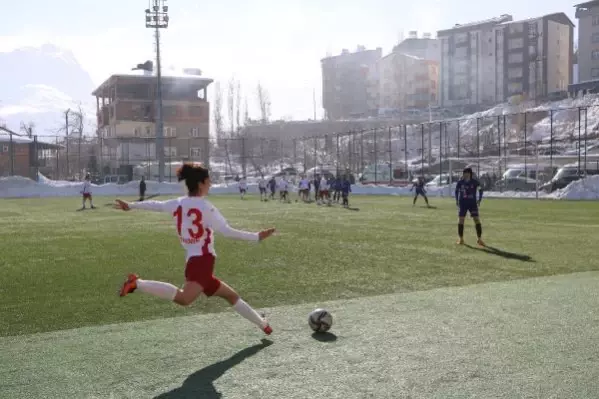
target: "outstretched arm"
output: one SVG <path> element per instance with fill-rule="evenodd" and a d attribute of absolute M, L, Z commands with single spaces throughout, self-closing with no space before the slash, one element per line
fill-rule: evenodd
<path fill-rule="evenodd" d="M 460 184 L 459 181 L 456 185 L 455 192 L 455 198 L 457 204 L 459 201 L 459 192 Z"/>
<path fill-rule="evenodd" d="M 479 197 L 478 202 L 480 205 L 481 200 L 482 202 L 483 196 L 483 191 L 482 187 L 479 186 Z"/>
<path fill-rule="evenodd" d="M 131 209 L 139 209 L 152 211 L 159 212 L 166 212 L 170 210 L 170 207 L 167 205 L 170 201 L 156 201 L 132 202 L 128 202 L 117 199 L 115 206 L 119 209 L 127 211 Z"/>
<path fill-rule="evenodd" d="M 270 236 L 274 233 L 275 229 L 273 228 L 259 232 L 260 233 L 249 232 L 232 228 L 224 217 L 214 206 L 209 212 L 209 218 L 211 226 L 218 232 L 227 237 L 240 240 L 253 241 L 260 241 Z"/>

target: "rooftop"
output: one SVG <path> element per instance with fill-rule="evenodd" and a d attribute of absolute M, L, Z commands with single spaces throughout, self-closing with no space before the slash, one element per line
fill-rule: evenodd
<path fill-rule="evenodd" d="M 157 77 L 154 75 L 126 74 L 116 74 L 111 76 L 107 79 L 91 93 L 93 96 L 97 96 L 104 90 L 112 85 L 119 79 L 136 80 L 142 82 L 146 81 L 147 82 L 154 81 Z M 166 76 L 161 77 L 163 84 L 188 82 L 189 83 L 193 83 L 197 85 L 199 89 L 203 89 L 212 83 L 213 79 L 203 77 L 195 75 L 188 75 Z"/>
<path fill-rule="evenodd" d="M 599 0 L 593 0 L 595 1 L 590 1 L 578 4 L 577 4 L 573 7 L 578 8 L 585 8 L 595 6 L 599 6 Z"/>
<path fill-rule="evenodd" d="M 546 18 L 547 19 L 551 20 L 574 27 L 575 25 L 565 13 L 559 12 L 521 20 L 514 21 L 512 16 L 508 14 L 504 14 L 498 17 L 480 21 L 473 22 L 465 24 L 457 24 L 452 28 L 438 31 L 438 36 L 461 32 L 469 31 L 486 26 L 493 26 L 514 24 L 532 21 Z M 599 0 L 588 3 L 595 3 L 599 5 Z"/>

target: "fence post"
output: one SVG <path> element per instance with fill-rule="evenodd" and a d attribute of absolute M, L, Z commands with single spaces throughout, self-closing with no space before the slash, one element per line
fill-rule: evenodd
<path fill-rule="evenodd" d="M 503 118 L 503 128 L 504 148 L 504 171 L 507 170 L 508 145 L 507 141 L 506 122 L 506 116 L 504 113 Z"/>
<path fill-rule="evenodd" d="M 527 163 L 528 159 L 527 148 L 527 116 L 528 112 L 525 111 L 524 114 L 524 174 L 526 178 L 528 177 L 527 170 Z"/>
<path fill-rule="evenodd" d="M 80 178 L 82 177 L 83 167 L 82 169 L 81 162 L 81 148 L 82 134 L 82 130 L 81 125 L 79 129 L 78 148 L 78 173 L 80 174 Z"/>
<path fill-rule="evenodd" d="M 587 174 L 587 139 L 588 133 L 587 128 L 588 128 L 587 124 L 588 120 L 587 115 L 588 108 L 586 106 L 584 109 L 584 115 L 585 119 L 584 124 L 584 169 L 585 178 Z"/>
<path fill-rule="evenodd" d="M 12 133 L 9 132 L 9 163 L 10 161 L 9 170 L 10 176 L 14 176 L 14 157 L 15 157 L 13 141 Z"/>
<path fill-rule="evenodd" d="M 306 139 L 302 139 L 303 149 L 303 173 L 306 174 L 307 170 L 307 148 L 305 140 Z"/>
<path fill-rule="evenodd" d="M 580 149 L 581 141 L 581 109 L 582 108 L 578 107 L 578 140 L 577 144 L 578 160 L 578 174 L 580 177 L 581 167 L 580 169 L 581 159 L 581 147 Z"/>
<path fill-rule="evenodd" d="M 458 118 L 458 161 L 460 158 L 460 121 Z"/>
<path fill-rule="evenodd" d="M 340 166 L 339 166 L 341 162 L 340 155 L 340 134 L 338 133 L 336 133 L 336 160 L 337 158 L 336 167 L 336 177 L 339 177 L 340 175 Z"/>
<path fill-rule="evenodd" d="M 476 130 L 477 156 L 477 178 L 480 178 L 480 119 L 478 116 L 476 119 Z"/>
<path fill-rule="evenodd" d="M 377 129 L 375 128 L 373 132 L 373 138 L 374 144 L 373 142 L 374 152 L 374 159 L 375 177 L 375 184 L 379 183 L 378 182 L 378 166 L 377 147 Z"/>
<path fill-rule="evenodd" d="M 388 139 L 389 163 L 389 184 L 392 185 L 393 179 L 393 167 L 392 146 L 392 130 L 390 126 L 388 129 Z"/>
<path fill-rule="evenodd" d="M 424 123 L 421 123 L 421 167 L 421 171 L 420 175 L 423 176 L 424 176 L 424 149 L 425 151 L 424 144 Z"/>
<path fill-rule="evenodd" d="M 360 134 L 360 170 L 362 174 L 364 170 L 364 150 L 363 146 L 364 142 L 364 131 L 361 131 Z"/>
<path fill-rule="evenodd" d="M 442 174 L 443 170 L 442 163 L 442 153 L 443 143 L 442 139 L 443 135 L 442 136 L 443 128 L 443 122 L 439 122 L 439 170 L 440 174 L 439 172 L 440 178 L 439 176 L 440 185 L 443 185 Z"/>
<path fill-rule="evenodd" d="M 498 137 L 498 174 L 501 175 L 501 153 L 502 155 L 501 146 L 501 117 L 497 115 L 497 123 L 498 131 L 497 129 Z"/>
<path fill-rule="evenodd" d="M 34 179 L 37 183 L 39 180 L 39 159 L 38 140 L 38 136 L 34 134 L 33 148 L 34 154 L 32 154 L 33 165 L 34 169 Z"/>
<path fill-rule="evenodd" d="M 553 174 L 553 113 L 553 109 L 551 109 L 550 112 L 550 165 L 551 171 Z"/>
<path fill-rule="evenodd" d="M 295 168 L 297 165 L 297 140 L 295 137 L 293 140 L 293 167 Z"/>
<path fill-rule="evenodd" d="M 247 177 L 247 173 L 246 175 L 247 169 L 246 149 L 246 146 L 245 137 L 241 137 L 241 154 L 242 172 L 242 176 L 243 176 Z"/>
<path fill-rule="evenodd" d="M 317 148 L 317 144 L 318 142 L 316 137 L 314 137 L 314 159 L 315 171 L 319 170 L 318 169 L 318 159 Z"/>
<path fill-rule="evenodd" d="M 409 175 L 408 160 L 407 139 L 407 125 L 403 125 L 404 135 L 404 165 L 407 176 L 408 180 L 410 176 Z"/>

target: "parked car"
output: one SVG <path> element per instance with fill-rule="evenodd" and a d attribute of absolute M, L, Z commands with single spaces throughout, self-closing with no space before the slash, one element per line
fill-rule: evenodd
<path fill-rule="evenodd" d="M 599 174 L 599 166 L 595 163 L 588 163 L 586 166 L 586 176 L 585 173 L 585 168 L 582 164 L 579 170 L 578 164 L 574 164 L 566 165 L 559 169 L 558 171 L 552 179 L 540 188 L 547 192 L 550 192 L 567 187 L 571 183 L 587 176 Z"/>

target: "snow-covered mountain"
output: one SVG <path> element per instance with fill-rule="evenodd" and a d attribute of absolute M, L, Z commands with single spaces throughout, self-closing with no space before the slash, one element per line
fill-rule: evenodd
<path fill-rule="evenodd" d="M 9 129 L 18 131 L 21 122 L 33 122 L 35 126 L 34 133 L 40 136 L 54 134 L 63 123 L 64 113 L 68 108 L 76 109 L 80 103 L 89 122 L 96 120 L 91 93 L 94 87 L 91 77 L 81 66 L 71 51 L 60 48 L 52 44 L 46 44 L 38 48 L 30 47 L 20 48 L 10 52 L 0 53 L 0 68 L 3 72 L 0 76 L 0 123 L 5 123 Z"/>

